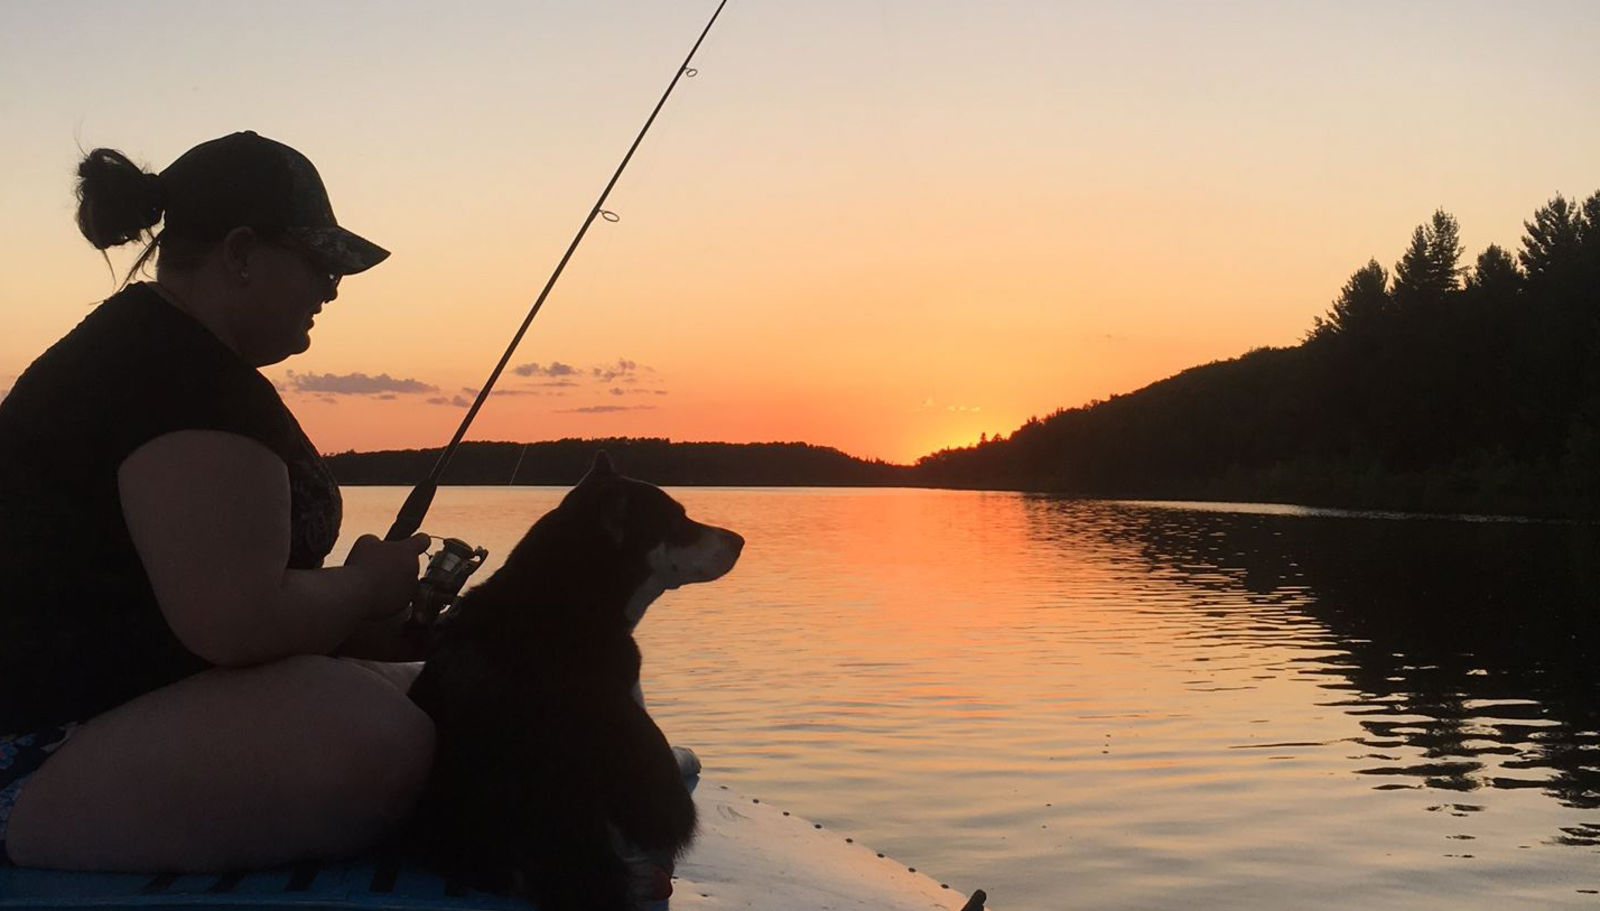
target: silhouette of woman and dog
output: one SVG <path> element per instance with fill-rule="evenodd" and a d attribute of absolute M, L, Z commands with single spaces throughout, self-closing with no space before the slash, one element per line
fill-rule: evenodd
<path fill-rule="evenodd" d="M 551 908 L 621 908 L 671 894 L 670 869 L 695 834 L 696 811 L 684 779 L 699 761 L 668 744 L 638 695 L 640 655 L 632 633 L 650 603 L 666 590 L 722 577 L 743 548 L 740 535 L 695 521 L 662 489 L 618 474 L 604 453 L 558 507 L 538 520 L 495 575 L 463 596 L 424 637 L 406 625 L 428 534 L 390 541 L 362 535 L 341 567 L 323 565 L 339 534 L 342 502 L 333 476 L 260 369 L 307 349 L 315 316 L 337 296 L 340 280 L 383 261 L 388 252 L 338 225 L 311 161 L 284 145 L 245 131 L 195 146 L 159 174 L 147 173 L 115 150 L 94 149 L 79 165 L 79 229 L 99 250 L 152 236 L 124 286 L 28 368 L 0 408 L 0 545 L 16 565 L 45 569 L 21 575 L 0 612 L 0 819 L 0 845 L 8 862 L 57 869 L 214 872 L 360 853 L 416 818 L 388 847 L 473 882 L 526 895 Z M 153 256 L 155 281 L 130 281 Z"/>

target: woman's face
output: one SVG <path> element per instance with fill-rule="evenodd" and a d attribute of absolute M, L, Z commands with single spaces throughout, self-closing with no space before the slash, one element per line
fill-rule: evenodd
<path fill-rule="evenodd" d="M 244 358 L 254 366 L 263 366 L 279 362 L 308 348 L 315 317 L 326 303 L 337 298 L 338 276 L 330 272 L 313 252 L 291 242 L 263 242 L 255 246 L 249 258 L 249 281 L 244 297 L 234 314 L 234 337 Z"/>

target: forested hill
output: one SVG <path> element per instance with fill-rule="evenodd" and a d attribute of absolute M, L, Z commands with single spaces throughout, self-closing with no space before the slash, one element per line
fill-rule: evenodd
<path fill-rule="evenodd" d="M 1031 490 L 1094 496 L 1253 500 L 1448 512 L 1493 512 L 1600 517 L 1600 192 L 1580 204 L 1558 196 L 1534 213 L 1515 255 L 1493 244 L 1464 266 L 1457 221 L 1441 210 L 1416 230 L 1392 272 L 1373 260 L 1357 269 L 1297 347 L 1257 349 L 1238 358 L 1189 369 L 1134 392 L 1034 419 L 1007 435 L 925 456 L 914 467 L 863 461 L 833 449 L 798 443 L 674 443 L 660 439 L 565 440 L 542 443 L 468 443 L 457 455 L 444 481 L 456 484 L 573 484 L 600 447 L 613 453 L 622 472 L 661 484 L 866 486 L 893 485 Z M 329 461 L 341 483 L 414 485 L 427 474 L 439 450 L 335 454 Z"/>
<path fill-rule="evenodd" d="M 586 472 L 597 450 L 606 450 L 621 473 L 663 485 L 795 486 L 885 486 L 909 483 L 907 467 L 858 459 L 831 448 L 799 443 L 736 444 L 691 442 L 677 443 L 655 438 L 614 438 L 606 439 L 571 439 L 523 444 L 514 442 L 466 442 L 459 448 L 445 474 L 443 483 L 461 485 L 504 485 L 509 484 L 571 486 Z M 436 464 L 441 449 L 339 453 L 326 458 L 340 484 L 412 486 L 420 482 Z"/>
<path fill-rule="evenodd" d="M 1197 367 L 1127 395 L 1031 420 L 1010 435 L 922 458 L 914 469 L 918 484 L 1046 490 L 1089 495 L 1270 500 L 1381 508 L 1577 515 L 1600 515 L 1600 192 L 1580 204 L 1558 196 L 1533 214 L 1516 255 L 1492 245 L 1463 267 L 1457 221 L 1441 210 L 1418 229 L 1391 273 L 1374 259 L 1356 271 L 1296 348 L 1259 349 L 1236 359 Z"/>

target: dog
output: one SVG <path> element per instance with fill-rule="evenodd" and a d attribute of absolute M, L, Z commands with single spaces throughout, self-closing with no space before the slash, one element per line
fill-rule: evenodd
<path fill-rule="evenodd" d="M 652 601 L 668 589 L 717 579 L 733 568 L 744 540 L 732 531 L 692 521 L 678 502 L 652 484 L 620 476 L 602 451 L 579 484 L 532 526 L 497 573 L 466 592 L 440 620 L 410 696 L 435 722 L 437 735 L 436 761 L 412 828 L 433 865 L 526 895 L 547 911 L 621 911 L 635 906 L 634 874 L 619 854 L 619 841 L 654 858 L 676 858 L 690 845 L 696 826 L 695 807 L 669 743 L 645 710 L 638 689 L 641 655 L 631 633 Z M 509 870 L 510 882 L 491 878 Z M 665 871 L 656 876 L 669 892 Z"/>

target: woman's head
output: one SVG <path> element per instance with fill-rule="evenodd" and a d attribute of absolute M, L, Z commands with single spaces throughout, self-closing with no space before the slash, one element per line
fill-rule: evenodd
<path fill-rule="evenodd" d="M 77 220 L 82 233 L 97 250 L 148 238 L 146 247 L 128 274 L 130 279 L 154 257 L 159 284 L 180 297 L 182 305 L 245 358 L 258 365 L 273 363 L 306 348 L 310 317 L 335 296 L 339 278 L 371 267 L 388 256 L 388 252 L 337 224 L 323 184 L 311 162 L 292 148 L 247 131 L 197 145 L 158 174 L 148 173 L 114 149 L 94 149 L 79 164 Z"/>

